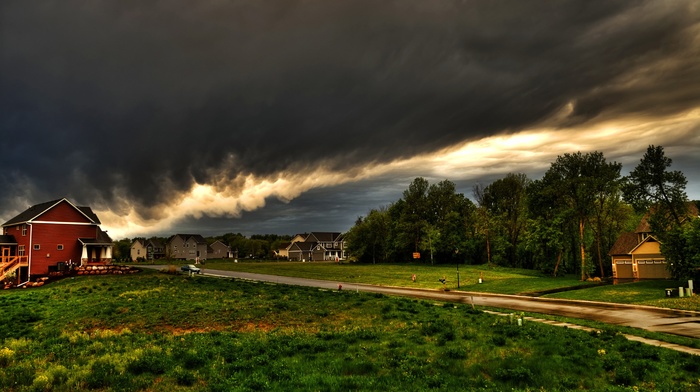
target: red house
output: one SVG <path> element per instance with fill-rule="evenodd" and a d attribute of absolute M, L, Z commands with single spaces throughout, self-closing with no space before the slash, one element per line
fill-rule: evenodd
<path fill-rule="evenodd" d="M 0 239 L 0 276 L 17 271 L 17 279 L 22 282 L 48 275 L 51 272 L 63 270 L 71 265 L 84 265 L 96 263 L 105 264 L 111 262 L 113 241 L 99 226 L 101 222 L 91 208 L 77 206 L 64 198 L 33 206 L 3 224 Z"/>

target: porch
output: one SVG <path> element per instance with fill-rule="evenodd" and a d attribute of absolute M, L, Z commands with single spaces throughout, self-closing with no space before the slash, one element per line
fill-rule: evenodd
<path fill-rule="evenodd" d="M 7 235 L 0 235 L 0 278 L 4 277 L 7 274 L 11 274 L 16 271 L 21 267 L 28 267 L 28 256 L 18 254 L 18 245 L 13 236 Z"/>

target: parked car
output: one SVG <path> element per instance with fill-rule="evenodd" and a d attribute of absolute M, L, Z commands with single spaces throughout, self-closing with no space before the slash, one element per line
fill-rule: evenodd
<path fill-rule="evenodd" d="M 189 265 L 183 265 L 180 269 L 184 272 L 188 272 L 192 273 L 201 274 L 201 269 L 192 264 L 187 264 Z"/>

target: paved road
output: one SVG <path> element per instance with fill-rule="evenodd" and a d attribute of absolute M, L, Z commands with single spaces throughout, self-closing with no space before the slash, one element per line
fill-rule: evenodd
<path fill-rule="evenodd" d="M 674 310 L 645 306 L 630 305 L 542 298 L 457 291 L 448 291 L 379 286 L 291 277 L 269 275 L 241 272 L 202 269 L 203 275 L 238 278 L 284 284 L 306 286 L 337 290 L 340 283 L 343 290 L 370 292 L 409 297 L 470 304 L 538 313 L 599 321 L 610 324 L 633 327 L 656 332 L 661 332 L 695 338 L 700 338 L 700 312 Z M 163 266 L 143 266 L 158 269 Z"/>

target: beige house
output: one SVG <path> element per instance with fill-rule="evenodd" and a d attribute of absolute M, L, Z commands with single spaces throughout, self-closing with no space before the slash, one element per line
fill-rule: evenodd
<path fill-rule="evenodd" d="M 141 258 L 146 259 L 146 247 L 145 240 L 141 239 L 135 239 L 132 244 L 130 250 L 130 259 L 135 262 Z"/>
<path fill-rule="evenodd" d="M 652 232 L 648 220 L 650 214 L 646 214 L 642 219 L 634 232 L 623 233 L 618 239 L 609 252 L 612 262 L 613 278 L 620 279 L 666 279 L 671 278 L 664 255 L 661 253 L 660 244 Z M 690 204 L 689 207 L 691 216 L 697 217 L 698 211 L 694 204 Z"/>
<path fill-rule="evenodd" d="M 206 240 L 201 235 L 195 234 L 176 234 L 169 239 L 166 245 L 166 254 L 170 259 L 191 260 L 207 260 L 208 248 Z"/>
<path fill-rule="evenodd" d="M 231 247 L 218 240 L 209 245 L 207 259 L 216 259 L 231 258 L 232 256 Z"/>

